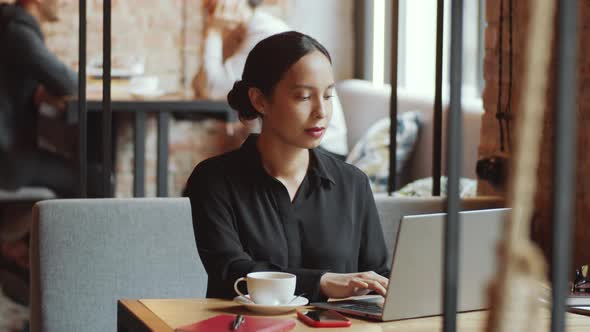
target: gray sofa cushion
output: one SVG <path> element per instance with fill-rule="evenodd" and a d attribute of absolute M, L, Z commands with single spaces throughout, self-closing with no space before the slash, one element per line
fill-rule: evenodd
<path fill-rule="evenodd" d="M 116 300 L 124 298 L 184 298 L 205 296 L 207 275 L 198 256 L 194 236 L 189 202 L 187 198 L 162 199 L 112 199 L 56 200 L 43 201 L 35 205 L 31 242 L 31 286 L 32 292 L 31 307 L 32 331 L 116 331 Z"/>

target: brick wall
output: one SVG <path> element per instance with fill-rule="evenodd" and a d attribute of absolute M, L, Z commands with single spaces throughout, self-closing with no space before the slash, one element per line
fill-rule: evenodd
<path fill-rule="evenodd" d="M 163 89 L 190 92 L 190 83 L 200 64 L 199 60 L 202 30 L 201 0 L 112 0 L 112 52 L 113 62 L 140 54 L 145 57 L 145 74 L 158 76 Z M 172 121 L 170 131 L 169 195 L 179 195 L 192 168 L 201 160 L 239 146 L 244 135 L 228 136 L 225 123 L 216 120 L 186 121 Z M 324 3 L 322 7 L 333 7 L 348 18 L 328 15 L 329 19 L 314 16 L 316 24 L 310 24 L 309 14 L 297 9 L 301 6 L 308 9 L 316 0 L 266 0 L 264 9 L 278 16 L 285 18 L 294 29 L 302 29 L 326 43 L 331 52 L 339 55 L 335 70 L 339 79 L 352 77 L 352 16 L 353 0 L 330 0 L 328 5 Z M 48 47 L 69 65 L 76 66 L 78 59 L 78 0 L 60 0 L 60 22 L 43 25 Z M 119 198 L 132 196 L 133 147 L 132 143 L 133 131 L 129 119 L 121 121 L 117 135 L 117 158 L 115 167 L 117 175 L 116 194 Z M 102 50 L 102 0 L 87 0 L 87 44 L 88 60 L 101 57 Z M 156 134 L 155 119 L 149 118 L 146 151 L 146 195 L 155 196 Z M 338 35 L 336 31 L 346 32 Z"/>
<path fill-rule="evenodd" d="M 499 88 L 503 94 L 502 105 L 507 105 L 510 85 L 508 67 L 509 56 L 508 19 L 508 1 L 504 1 L 504 19 L 500 22 L 500 0 L 486 0 L 486 15 L 487 25 L 485 37 L 484 77 L 486 81 L 483 98 L 485 112 L 483 116 L 479 153 L 482 157 L 497 154 L 503 154 L 509 157 L 514 153 L 510 150 L 500 151 L 498 122 L 496 116 Z M 590 181 L 587 177 L 590 155 L 586 151 L 590 138 L 586 128 L 590 123 L 590 79 L 590 46 L 585 42 L 580 42 L 578 52 L 578 66 L 579 70 L 577 123 L 578 125 L 575 206 L 574 264 L 578 265 L 590 262 L 590 251 L 587 246 L 590 241 L 590 223 L 588 219 L 590 208 Z M 556 86 L 555 82 L 556 74 L 555 45 L 548 73 L 549 87 L 545 95 L 545 118 L 538 175 L 538 188 L 535 199 L 536 207 L 532 233 L 534 239 L 543 249 L 549 261 L 551 254 L 552 220 L 553 156 L 554 123 L 555 111 L 554 107 Z M 514 118 L 520 111 L 519 103 L 523 85 L 523 64 L 525 57 L 524 48 L 526 47 L 528 22 L 534 0 L 513 0 L 513 72 L 511 109 Z M 590 15 L 590 1 L 580 1 L 578 28 L 580 40 L 586 37 L 589 30 L 588 19 Z M 478 188 L 480 194 L 505 194 L 496 191 L 483 181 L 479 181 Z M 504 26 L 503 46 L 501 55 L 499 42 L 500 24 Z M 503 59 L 504 75 L 499 74 L 499 56 Z M 513 138 L 517 135 L 515 120 L 511 124 Z"/>
<path fill-rule="evenodd" d="M 190 93 L 190 82 L 199 65 L 199 48 L 202 32 L 201 1 L 179 0 L 112 0 L 112 53 L 113 63 L 139 55 L 145 58 L 145 74 L 157 76 L 163 89 Z M 226 133 L 225 124 L 216 120 L 192 121 L 172 121 L 170 130 L 169 189 L 170 195 L 175 196 L 179 195 L 187 178 L 195 164 L 204 159 L 235 147 L 240 142 L 234 142 Z M 76 66 L 78 59 L 78 1 L 60 1 L 60 22 L 43 25 L 48 47 L 67 63 Z M 115 169 L 117 174 L 116 193 L 118 197 L 132 197 L 133 151 L 133 133 L 131 119 L 122 118 L 117 132 L 116 161 Z M 100 59 L 102 54 L 102 0 L 89 0 L 87 4 L 87 44 L 88 60 Z M 147 128 L 146 159 L 146 195 L 155 196 L 156 160 L 156 120 L 150 116 Z"/>

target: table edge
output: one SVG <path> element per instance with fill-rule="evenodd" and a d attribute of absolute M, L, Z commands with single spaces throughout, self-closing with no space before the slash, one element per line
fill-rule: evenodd
<path fill-rule="evenodd" d="M 118 302 L 119 311 L 117 321 L 118 326 L 123 323 L 121 320 L 121 311 L 125 310 L 127 314 L 135 318 L 136 322 L 142 325 L 146 331 L 168 331 L 173 332 L 174 330 L 159 317 L 137 299 L 121 299 L 116 302 Z"/>

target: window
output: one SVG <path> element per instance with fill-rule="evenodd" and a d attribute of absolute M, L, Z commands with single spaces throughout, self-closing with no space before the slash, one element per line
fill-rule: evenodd
<path fill-rule="evenodd" d="M 398 47 L 398 87 L 413 93 L 424 95 L 434 95 L 435 75 L 436 27 L 437 0 L 399 0 Z M 377 84 L 390 83 L 391 39 L 391 7 L 394 0 L 367 0 L 356 4 L 363 6 L 365 23 L 359 27 L 366 30 L 361 35 L 365 38 L 359 48 L 364 54 L 360 55 L 363 59 L 364 70 L 360 71 L 362 78 L 370 80 Z M 468 98 L 480 98 L 483 85 L 482 65 L 483 61 L 484 1 L 464 1 L 463 44 L 463 95 Z M 449 76 L 450 20 L 451 0 L 445 0 L 443 55 L 443 90 L 448 92 Z"/>

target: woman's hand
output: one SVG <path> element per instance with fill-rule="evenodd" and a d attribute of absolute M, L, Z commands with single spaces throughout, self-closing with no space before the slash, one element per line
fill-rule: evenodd
<path fill-rule="evenodd" d="M 232 30 L 246 21 L 248 14 L 248 5 L 246 0 L 218 0 L 213 10 L 208 13 L 210 13 L 207 18 L 207 29 L 212 30 L 222 31 L 227 29 Z"/>
<path fill-rule="evenodd" d="M 246 23 L 252 12 L 246 0 L 211 0 L 209 1 L 204 1 L 204 8 L 208 14 L 205 20 L 204 33 L 203 37 L 206 39 L 211 38 L 215 39 L 220 37 L 223 42 L 221 54 L 223 61 L 230 57 L 238 51 L 242 44 L 247 33 Z"/>
<path fill-rule="evenodd" d="M 344 274 L 338 273 L 327 273 L 322 276 L 320 280 L 320 288 L 322 293 L 329 298 L 343 298 L 353 296 L 365 295 L 371 291 L 375 291 L 384 297 L 386 293 L 388 285 L 388 279 L 372 271 L 367 272 L 351 273 Z"/>

